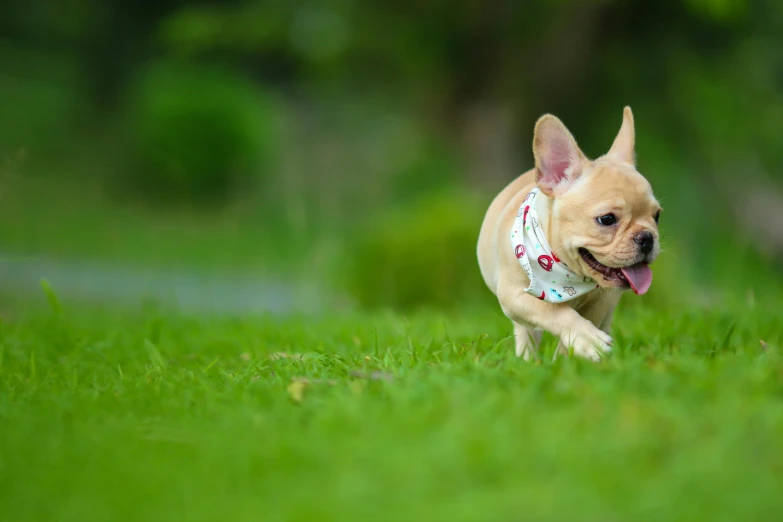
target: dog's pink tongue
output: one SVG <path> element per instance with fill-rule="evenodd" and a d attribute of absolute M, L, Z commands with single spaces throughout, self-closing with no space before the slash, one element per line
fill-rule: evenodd
<path fill-rule="evenodd" d="M 630 284 L 633 291 L 638 295 L 642 295 L 648 291 L 652 283 L 652 272 L 648 264 L 644 263 L 640 263 L 635 265 L 620 269 Z"/>

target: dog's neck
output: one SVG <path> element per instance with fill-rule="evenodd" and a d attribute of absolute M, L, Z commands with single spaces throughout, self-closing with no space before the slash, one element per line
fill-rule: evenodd
<path fill-rule="evenodd" d="M 551 216 L 553 208 L 553 200 L 541 191 L 538 196 L 539 200 L 538 204 L 539 214 L 538 218 L 539 220 L 539 226 L 551 244 L 553 238 L 552 229 L 552 221 Z"/>
<path fill-rule="evenodd" d="M 569 301 L 594 291 L 597 285 L 591 277 L 586 277 L 568 266 L 572 261 L 561 245 L 549 243 L 556 220 L 552 217 L 553 201 L 537 188 L 532 190 L 522 202 L 510 233 L 510 245 L 515 255 L 530 281 L 525 291 L 541 300 L 556 303 Z"/>
<path fill-rule="evenodd" d="M 549 243 L 559 256 L 564 259 L 569 266 L 578 274 L 582 276 L 588 276 L 589 274 L 584 273 L 576 253 L 565 247 L 563 244 L 560 231 L 554 218 L 554 199 L 547 196 L 541 192 L 538 197 L 541 199 L 539 209 L 539 221 Z"/>

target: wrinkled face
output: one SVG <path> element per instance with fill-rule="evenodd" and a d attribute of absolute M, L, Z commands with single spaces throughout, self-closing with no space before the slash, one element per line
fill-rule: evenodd
<path fill-rule="evenodd" d="M 603 159 L 585 165 L 580 176 L 566 192 L 554 200 L 552 210 L 552 238 L 585 276 L 589 276 L 605 287 L 631 288 L 638 293 L 646 292 L 652 280 L 649 265 L 659 253 L 658 219 L 662 210 L 648 181 L 630 165 Z"/>
<path fill-rule="evenodd" d="M 621 128 L 608 153 L 594 161 L 590 161 L 582 152 L 571 134 L 560 120 L 551 115 L 543 115 L 536 124 L 533 147 L 536 163 L 536 184 L 551 201 L 550 241 L 560 256 L 568 259 L 568 266 L 595 280 L 601 286 L 612 288 L 629 288 L 641 296 L 651 287 L 652 273 L 649 265 L 660 252 L 657 226 L 661 208 L 652 191 L 650 184 L 635 168 L 635 136 L 633 116 L 630 107 L 624 107 Z"/>

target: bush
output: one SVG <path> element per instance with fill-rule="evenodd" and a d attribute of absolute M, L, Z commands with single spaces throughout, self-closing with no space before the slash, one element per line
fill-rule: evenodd
<path fill-rule="evenodd" d="M 382 307 L 405 309 L 428 306 L 451 307 L 477 300 L 492 298 L 480 275 L 476 254 L 476 247 L 481 221 L 489 201 L 463 194 L 441 193 L 422 199 L 379 216 L 368 224 L 353 253 L 353 266 L 346 273 L 350 292 L 360 305 L 371 308 Z"/>
<path fill-rule="evenodd" d="M 423 195 L 435 193 L 445 187 L 453 186 L 458 183 L 461 173 L 457 154 L 449 147 L 431 138 L 424 136 L 420 140 L 424 142 L 418 155 L 411 161 L 396 170 L 390 190 L 394 201 L 408 201 L 415 195 Z"/>
<path fill-rule="evenodd" d="M 74 133 L 85 130 L 79 125 L 83 120 L 87 105 L 81 96 L 84 86 L 79 76 L 79 64 L 65 52 L 38 52 L 26 51 L 4 42 L 0 45 L 0 97 L 2 101 L 2 124 L 0 128 L 0 161 L 19 154 L 21 150 L 27 150 L 32 157 L 61 156 L 70 149 Z"/>
<path fill-rule="evenodd" d="M 276 130 L 271 99 L 243 78 L 219 69 L 165 64 L 158 64 L 143 73 L 130 91 L 129 110 L 129 128 L 135 161 L 129 174 L 132 185 L 149 195 L 168 200 L 184 200 L 192 202 L 221 201 L 238 190 L 249 188 L 274 166 L 274 157 Z"/>

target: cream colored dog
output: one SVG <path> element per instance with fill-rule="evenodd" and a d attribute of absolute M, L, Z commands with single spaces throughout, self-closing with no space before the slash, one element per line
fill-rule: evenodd
<path fill-rule="evenodd" d="M 621 129 L 608 153 L 593 161 L 585 157 L 570 132 L 558 118 L 547 113 L 536 122 L 533 144 L 535 167 L 512 182 L 492 201 L 482 225 L 477 250 L 480 270 L 487 285 L 496 296 L 505 315 L 513 322 L 517 355 L 527 359 L 536 353 L 542 330 L 548 331 L 560 338 L 558 349 L 561 353 L 571 347 L 576 355 L 596 361 L 611 351 L 612 339 L 609 334 L 614 310 L 624 290 L 630 288 L 639 296 L 648 290 L 653 279 L 649 265 L 659 253 L 658 222 L 661 209 L 649 183 L 635 168 L 633 115 L 630 107 L 625 107 Z"/>

